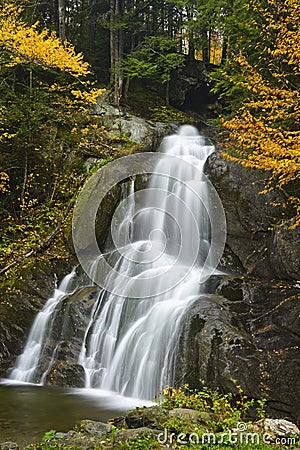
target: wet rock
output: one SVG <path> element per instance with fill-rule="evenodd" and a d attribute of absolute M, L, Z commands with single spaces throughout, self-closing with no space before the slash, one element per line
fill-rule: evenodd
<path fill-rule="evenodd" d="M 139 428 L 129 429 L 116 432 L 114 435 L 114 442 L 116 443 L 121 442 L 125 442 L 138 437 L 143 437 L 150 436 L 154 437 L 158 435 L 161 431 L 145 427 L 141 427 Z"/>
<path fill-rule="evenodd" d="M 119 416 L 108 420 L 108 423 L 113 426 L 117 428 L 117 429 L 121 429 L 126 428 L 127 425 L 125 420 L 125 416 Z"/>
<path fill-rule="evenodd" d="M 84 286 L 69 294 L 66 294 L 58 305 L 52 316 L 52 324 L 48 332 L 48 338 L 45 344 L 38 366 L 36 376 L 36 381 L 39 382 L 44 374 L 47 373 L 46 382 L 48 384 L 75 387 L 83 387 L 85 380 L 84 369 L 78 364 L 78 359 L 86 329 L 89 322 L 90 312 L 98 292 L 98 288 L 94 286 Z"/>
<path fill-rule="evenodd" d="M 100 437 L 105 435 L 111 432 L 112 428 L 113 427 L 109 424 L 105 423 L 86 419 L 81 421 L 79 427 L 80 431 L 89 434 L 95 435 Z"/>
<path fill-rule="evenodd" d="M 127 423 L 128 428 L 138 428 L 145 427 L 153 429 L 158 429 L 162 427 L 163 423 L 167 420 L 168 416 L 168 411 L 163 409 L 158 406 L 154 406 L 147 408 L 138 408 L 134 410 L 129 412 L 125 417 L 126 425 Z"/>
<path fill-rule="evenodd" d="M 68 273 L 75 264 L 74 259 L 62 259 L 64 260 L 42 261 L 36 260 L 32 263 L 27 263 L 26 268 L 19 266 L 20 273 L 6 285 L 5 281 L 1 284 L 0 291 L 1 298 L 0 311 L 0 377 L 7 377 L 8 369 L 12 367 L 17 357 L 23 349 L 32 324 L 37 313 L 43 306 L 54 290 L 56 278 L 59 282 Z"/>
<path fill-rule="evenodd" d="M 228 278 L 224 278 L 221 283 L 216 289 L 216 293 L 221 295 L 229 300 L 233 302 L 240 302 L 244 301 L 243 284 L 243 279 L 238 277 L 231 277 L 229 276 Z"/>
<path fill-rule="evenodd" d="M 234 317 L 229 308 L 229 302 L 224 297 L 216 295 L 202 295 L 185 314 L 184 323 L 179 344 L 177 363 L 177 385 L 187 383 L 193 388 L 201 388 L 201 383 L 197 380 L 203 380 L 212 387 L 218 387 L 223 391 L 237 392 L 233 380 L 237 380 L 244 386 L 246 395 L 258 395 L 259 369 L 258 353 L 249 334 L 239 319 Z M 252 367 L 249 371 L 245 367 Z"/>
<path fill-rule="evenodd" d="M 294 220 L 292 219 L 281 224 L 274 228 L 273 241 L 273 246 L 271 254 L 271 260 L 277 277 L 298 280 L 300 280 L 300 227 L 293 228 Z"/>
<path fill-rule="evenodd" d="M 75 388 L 75 387 L 79 388 L 85 386 L 85 373 L 84 369 L 81 365 L 77 364 L 69 364 L 65 362 L 59 362 L 55 363 L 46 378 L 46 384 L 56 385 L 64 387 L 71 387 Z"/>
<path fill-rule="evenodd" d="M 265 194 L 259 194 L 264 188 L 268 173 L 256 170 L 249 170 L 238 164 L 225 159 L 219 152 L 215 152 L 207 160 L 205 170 L 215 187 L 222 201 L 225 211 L 227 223 L 227 249 L 240 261 L 240 265 L 249 274 L 263 278 L 273 278 L 277 275 L 273 256 L 273 239 L 272 230 L 275 224 L 283 220 L 283 211 L 281 205 L 285 200 L 282 193 L 275 190 Z M 231 261 L 223 261 L 223 266 L 229 266 Z"/>
<path fill-rule="evenodd" d="M 210 298 L 211 313 L 207 304 L 210 299 L 199 301 L 188 315 L 184 333 L 190 337 L 182 336 L 180 353 L 186 351 L 190 359 L 194 357 L 194 363 L 182 370 L 180 380 L 193 380 L 197 376 L 224 390 L 235 390 L 230 380 L 236 379 L 248 395 L 255 397 L 266 397 L 271 411 L 282 416 L 286 416 L 299 420 L 300 408 L 300 389 L 294 382 L 300 375 L 300 359 L 299 352 L 300 340 L 299 299 L 300 295 L 298 282 L 300 275 L 300 228 L 290 229 L 294 222 L 288 219 L 289 210 L 284 213 L 280 205 L 285 201 L 281 192 L 275 190 L 266 194 L 259 194 L 264 188 L 264 181 L 269 176 L 267 172 L 252 171 L 223 158 L 218 151 L 209 157 L 206 166 L 206 172 L 213 183 L 223 203 L 227 221 L 227 242 L 221 263 L 223 268 L 244 277 L 225 277 L 215 291 L 224 299 L 217 302 Z M 184 357 L 179 356 L 179 364 L 185 366 Z"/>
<path fill-rule="evenodd" d="M 217 288 L 218 295 L 205 295 L 200 297 L 186 313 L 184 324 L 179 342 L 177 362 L 177 384 L 187 383 L 193 388 L 201 387 L 197 380 L 202 379 L 209 385 L 224 392 L 236 392 L 234 380 L 242 387 L 246 395 L 256 398 L 267 397 L 267 405 L 272 414 L 283 417 L 289 417 L 297 421 L 300 416 L 300 388 L 294 381 L 300 377 L 300 290 L 292 283 L 281 281 L 273 281 L 225 276 L 220 278 Z"/>

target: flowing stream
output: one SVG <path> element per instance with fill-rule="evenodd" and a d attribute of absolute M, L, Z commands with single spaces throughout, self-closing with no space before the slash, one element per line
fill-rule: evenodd
<path fill-rule="evenodd" d="M 134 179 L 123 185 L 123 197 L 127 197 L 126 203 L 121 203 L 118 209 L 115 233 L 118 242 L 126 242 L 121 247 L 108 253 L 114 269 L 107 275 L 114 290 L 102 289 L 95 297 L 77 361 L 84 367 L 86 378 L 86 387 L 116 392 L 124 396 L 151 400 L 166 384 L 172 384 L 175 375 L 177 346 L 185 310 L 205 291 L 205 283 L 201 283 L 204 267 L 210 269 L 209 263 L 212 234 L 209 191 L 203 172 L 204 163 L 209 154 L 214 151 L 214 147 L 191 126 L 182 126 L 177 133 L 164 139 L 161 149 L 162 154 L 177 157 L 171 162 L 163 159 L 158 163 L 156 173 L 151 175 L 145 195 L 137 201 L 135 197 Z M 61 300 L 73 287 L 74 270 L 64 280 L 36 317 L 23 352 L 17 360 L 9 379 L 35 383 L 37 369 L 54 326 L 53 315 Z M 43 384 L 57 354 L 54 349 L 49 363 L 40 380 Z M 91 262 L 91 271 L 101 270 L 101 257 Z"/>

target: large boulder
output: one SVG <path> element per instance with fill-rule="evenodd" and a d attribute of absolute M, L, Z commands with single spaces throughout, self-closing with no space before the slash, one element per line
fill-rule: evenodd
<path fill-rule="evenodd" d="M 271 253 L 271 260 L 276 275 L 280 278 L 284 278 L 300 280 L 300 226 L 295 227 L 295 221 L 293 219 L 287 221 L 274 227 L 273 238 L 273 247 Z"/>
<path fill-rule="evenodd" d="M 156 151 L 163 137 L 174 131 L 178 127 L 174 123 L 156 122 L 154 123 L 132 114 L 124 108 L 117 108 L 108 103 L 106 95 L 103 95 L 98 99 L 97 104 L 94 108 L 94 114 L 97 116 L 102 117 L 106 128 L 111 134 L 118 136 L 125 135 L 137 144 L 136 148 L 138 152 L 145 151 Z"/>
<path fill-rule="evenodd" d="M 77 364 L 70 364 L 67 362 L 58 362 L 53 365 L 46 378 L 46 384 L 58 385 L 63 387 L 80 388 L 85 387 L 85 373 L 84 369 L 81 365 Z"/>
<path fill-rule="evenodd" d="M 168 411 L 159 407 L 158 405 L 153 407 L 145 408 L 138 408 L 128 413 L 125 418 L 126 425 L 130 428 L 138 428 L 145 427 L 153 429 L 160 429 L 168 418 Z"/>
<path fill-rule="evenodd" d="M 224 207 L 227 223 L 227 251 L 238 260 L 248 275 L 271 279 L 276 277 L 299 280 L 300 254 L 299 237 L 300 229 L 290 230 L 290 222 L 282 223 L 283 219 L 288 220 L 284 214 L 288 215 L 289 211 L 283 211 L 282 205 L 286 199 L 279 190 L 274 190 L 265 194 L 261 194 L 265 187 L 265 182 L 269 174 L 263 171 L 255 170 L 250 170 L 237 163 L 232 162 L 226 159 L 217 151 L 208 158 L 205 168 L 207 174 L 216 188 Z"/>
<path fill-rule="evenodd" d="M 224 276 L 220 278 L 216 291 L 217 295 L 202 295 L 185 314 L 184 324 L 179 342 L 177 364 L 177 384 L 187 383 L 192 387 L 201 387 L 199 380 L 204 380 L 207 384 L 224 392 L 237 392 L 236 382 L 242 387 L 245 394 L 255 398 L 267 398 L 269 407 L 272 412 L 283 417 L 288 416 L 298 421 L 300 417 L 300 388 L 295 382 L 300 376 L 300 319 L 299 288 L 292 283 Z"/>

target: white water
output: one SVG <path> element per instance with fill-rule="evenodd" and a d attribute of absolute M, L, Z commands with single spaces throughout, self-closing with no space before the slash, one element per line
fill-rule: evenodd
<path fill-rule="evenodd" d="M 110 274 L 112 285 L 118 287 L 115 292 L 123 292 L 122 296 L 102 290 L 95 301 L 83 342 L 78 362 L 84 367 L 86 374 L 86 387 L 118 392 L 124 396 L 151 400 L 167 384 L 171 384 L 174 378 L 177 346 L 184 313 L 206 288 L 202 282 L 204 263 L 208 261 L 211 233 L 211 224 L 209 218 L 209 197 L 206 182 L 202 175 L 203 166 L 208 155 L 214 150 L 213 146 L 205 144 L 204 138 L 200 136 L 194 127 L 185 126 L 180 129 L 178 134 L 165 138 L 162 147 L 162 152 L 168 155 L 177 156 L 172 164 L 163 160 L 158 165 L 168 165 L 157 169 L 158 175 L 151 176 L 146 194 L 139 202 L 135 202 L 133 179 L 122 192 L 128 196 L 126 207 L 121 205 L 115 215 L 113 239 L 125 244 L 112 253 L 115 268 Z M 23 353 L 18 359 L 10 378 L 22 381 L 33 381 L 49 332 L 52 314 L 67 290 L 74 273 L 68 275 L 36 318 Z M 99 260 L 92 262 L 92 271 L 97 271 Z M 190 164 L 182 164 L 182 160 Z"/>
<path fill-rule="evenodd" d="M 37 315 L 35 319 L 22 354 L 16 360 L 15 366 L 10 375 L 9 378 L 13 380 L 17 380 L 23 382 L 34 382 L 38 367 L 41 355 L 42 355 L 48 336 L 50 333 L 49 327 L 53 326 L 51 319 L 55 309 L 68 291 L 75 274 L 75 270 L 74 270 L 64 278 L 58 288 L 54 291 L 53 295 L 46 303 L 41 311 Z"/>
<path fill-rule="evenodd" d="M 121 255 L 115 264 L 117 271 L 112 274 L 115 288 L 119 283 L 123 293 L 123 297 L 102 291 L 95 304 L 86 333 L 79 360 L 86 372 L 87 387 L 116 391 L 126 396 L 150 399 L 167 384 L 171 384 L 173 380 L 177 344 L 184 311 L 199 295 L 201 291 L 200 279 L 203 262 L 208 256 L 210 229 L 209 217 L 205 208 L 207 201 L 206 185 L 201 176 L 204 163 L 208 155 L 213 151 L 213 147 L 205 145 L 204 138 L 200 137 L 193 127 L 182 127 L 180 134 L 165 138 L 162 151 L 167 154 L 177 156 L 191 163 L 182 167 L 180 158 L 174 161 L 174 166 L 156 168 L 158 172 L 168 175 L 152 175 L 146 196 L 142 205 L 133 205 L 133 195 L 128 202 L 129 206 L 120 228 L 115 231 L 118 239 L 122 233 L 124 224 L 130 222 L 133 238 L 131 243 L 120 249 Z M 197 250 L 197 236 L 193 236 L 191 223 L 192 217 L 190 213 L 196 217 L 200 235 L 200 246 Z M 201 187 L 202 203 L 192 190 L 194 183 Z M 178 285 L 177 282 L 191 266 L 190 272 Z M 164 292 L 165 285 L 172 286 Z M 144 283 L 136 283 L 144 278 Z M 96 260 L 93 269 L 97 270 Z M 170 163 L 162 160 L 161 164 Z M 124 274 L 129 278 L 124 281 Z M 195 246 L 197 251 L 195 260 Z"/>

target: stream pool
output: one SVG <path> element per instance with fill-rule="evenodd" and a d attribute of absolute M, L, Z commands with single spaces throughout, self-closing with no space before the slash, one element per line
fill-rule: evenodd
<path fill-rule="evenodd" d="M 152 402 L 123 397 L 112 392 L 92 389 L 67 389 L 34 385 L 26 383 L 20 384 L 13 383 L 9 380 L 1 380 L 0 389 L 0 442 L 13 441 L 22 446 L 40 441 L 46 431 L 53 429 L 64 432 L 73 428 L 75 424 L 84 419 L 103 421 L 122 415 L 127 411 L 138 406 L 149 406 Z"/>

